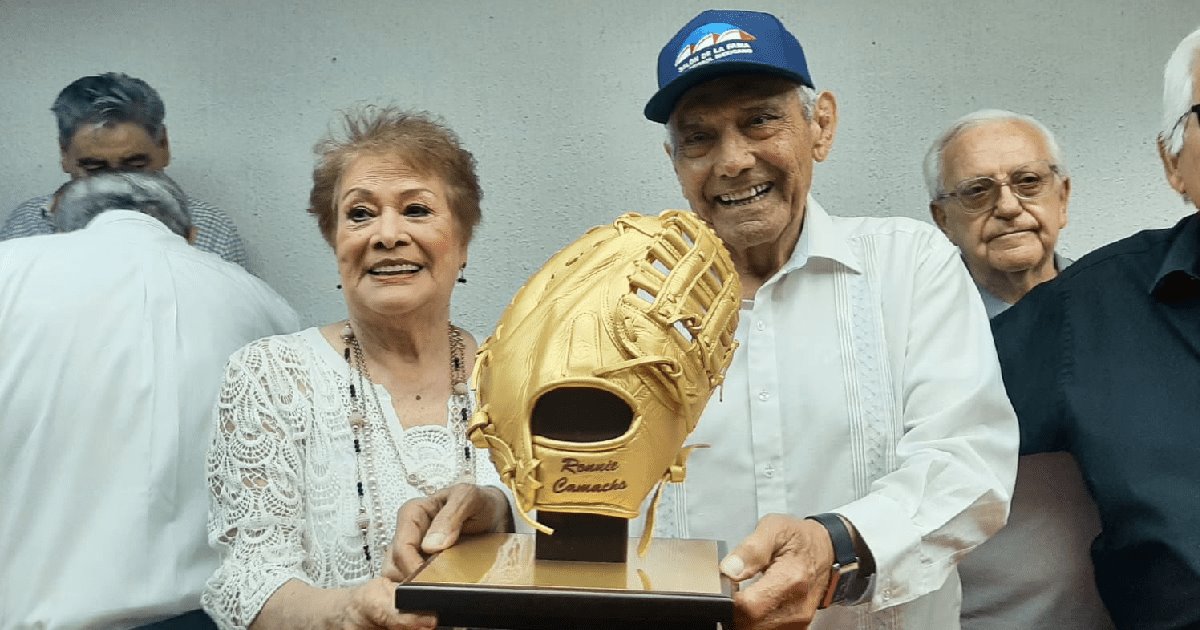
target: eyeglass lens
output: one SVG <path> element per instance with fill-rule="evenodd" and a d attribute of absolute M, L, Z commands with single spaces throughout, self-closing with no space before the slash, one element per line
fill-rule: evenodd
<path fill-rule="evenodd" d="M 1038 197 L 1046 192 L 1053 177 L 1053 171 L 1047 164 L 1027 164 L 1018 167 L 1011 172 L 1005 181 L 998 181 L 990 177 L 979 177 L 966 180 L 956 186 L 954 195 L 966 209 L 978 210 L 992 207 L 999 199 L 1001 188 L 1006 182 L 1013 194 L 1019 198 L 1028 200 Z"/>

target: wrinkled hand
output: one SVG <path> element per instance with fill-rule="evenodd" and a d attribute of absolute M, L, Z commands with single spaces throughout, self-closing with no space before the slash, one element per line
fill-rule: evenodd
<path fill-rule="evenodd" d="M 817 522 L 779 514 L 771 514 L 762 518 L 753 532 L 720 563 L 721 571 L 734 581 L 740 582 L 762 573 L 760 580 L 734 594 L 735 626 L 739 630 L 804 629 L 809 626 L 828 585 L 834 557 L 832 542 L 826 529 Z"/>
<path fill-rule="evenodd" d="M 349 593 L 350 599 L 340 618 L 335 621 L 334 627 L 348 629 L 427 630 L 434 630 L 437 625 L 437 619 L 432 613 L 400 612 L 395 609 L 395 582 L 379 576 L 353 589 Z"/>
<path fill-rule="evenodd" d="M 398 511 L 396 532 L 385 559 L 383 576 L 396 581 L 404 580 L 418 568 L 426 555 L 442 551 L 455 543 L 461 534 L 472 534 L 512 530 L 511 514 L 507 498 L 498 488 L 469 484 L 455 484 L 428 497 L 409 500 Z"/>

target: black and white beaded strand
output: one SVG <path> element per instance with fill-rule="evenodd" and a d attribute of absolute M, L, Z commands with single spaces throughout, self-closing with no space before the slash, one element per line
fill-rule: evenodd
<path fill-rule="evenodd" d="M 357 472 L 356 489 L 359 500 L 359 511 L 356 521 L 363 539 L 363 552 L 368 565 L 374 573 L 370 541 L 370 531 L 373 524 L 381 548 L 386 546 L 383 536 L 382 518 L 373 453 L 366 446 L 367 435 L 370 429 L 366 408 L 366 397 L 370 396 L 377 411 L 382 415 L 382 407 L 374 387 L 370 385 L 370 377 L 361 346 L 348 321 L 340 334 L 345 343 L 344 358 L 353 373 L 349 380 L 350 409 L 349 420 L 352 430 Z M 466 427 L 470 413 L 464 356 L 465 346 L 460 330 L 450 324 L 449 335 L 451 354 L 451 384 L 452 396 L 458 399 L 459 416 L 449 429 L 462 440 L 462 457 L 459 461 L 460 475 L 471 469 L 471 447 L 466 438 Z M 398 461 L 407 482 L 427 496 L 439 489 L 404 466 L 402 455 L 398 453 Z M 375 518 L 373 523 L 367 513 L 367 494 L 369 494 Z"/>
<path fill-rule="evenodd" d="M 370 547 L 370 520 L 366 511 L 366 499 L 364 489 L 364 447 L 366 428 L 366 419 L 365 406 L 359 394 L 363 386 L 363 374 L 356 364 L 361 362 L 361 347 L 357 342 L 351 326 L 348 322 L 343 329 L 341 336 L 346 345 L 344 352 L 344 357 L 353 374 L 349 383 L 350 406 L 349 423 L 351 427 L 356 460 L 357 477 L 356 482 L 356 490 L 359 500 L 359 511 L 356 519 L 363 541 L 362 549 L 368 566 L 374 573 L 374 567 Z M 357 387 L 353 379 L 356 375 L 358 380 Z"/>
<path fill-rule="evenodd" d="M 465 346 L 461 331 L 452 325 L 450 331 L 451 355 L 451 373 L 452 395 L 458 398 L 459 419 L 455 426 L 448 427 L 462 440 L 462 474 L 470 470 L 472 449 L 466 438 L 466 429 L 470 413 L 469 406 L 467 379 L 465 373 L 465 363 L 464 358 Z"/>

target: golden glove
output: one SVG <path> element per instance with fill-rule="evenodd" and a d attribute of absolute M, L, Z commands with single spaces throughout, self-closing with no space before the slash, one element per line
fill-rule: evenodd
<path fill-rule="evenodd" d="M 735 347 L 741 285 L 722 241 L 691 212 L 669 210 L 659 216 L 623 215 L 610 226 L 596 227 L 552 257 L 514 297 L 494 332 L 480 347 L 472 379 L 480 404 L 467 430 L 476 446 L 489 448 L 502 480 L 512 489 L 520 511 L 535 529 L 551 531 L 528 517 L 530 509 L 636 518 L 642 501 L 659 483 L 683 481 L 689 451 L 682 443 L 695 426 L 713 390 L 721 384 Z"/>

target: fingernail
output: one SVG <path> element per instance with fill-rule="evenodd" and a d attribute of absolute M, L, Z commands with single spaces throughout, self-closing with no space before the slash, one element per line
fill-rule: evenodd
<path fill-rule="evenodd" d="M 446 537 L 443 533 L 429 533 L 424 538 L 421 545 L 426 548 L 439 548 L 444 544 Z"/>
<path fill-rule="evenodd" d="M 742 559 L 735 555 L 729 555 L 720 563 L 719 567 L 722 573 L 731 578 L 736 578 L 740 576 L 744 570 L 744 563 Z"/>
<path fill-rule="evenodd" d="M 423 615 L 416 618 L 416 625 L 420 626 L 424 626 L 430 628 L 431 630 L 436 628 L 437 624 L 437 619 L 435 616 L 427 615 Z"/>

